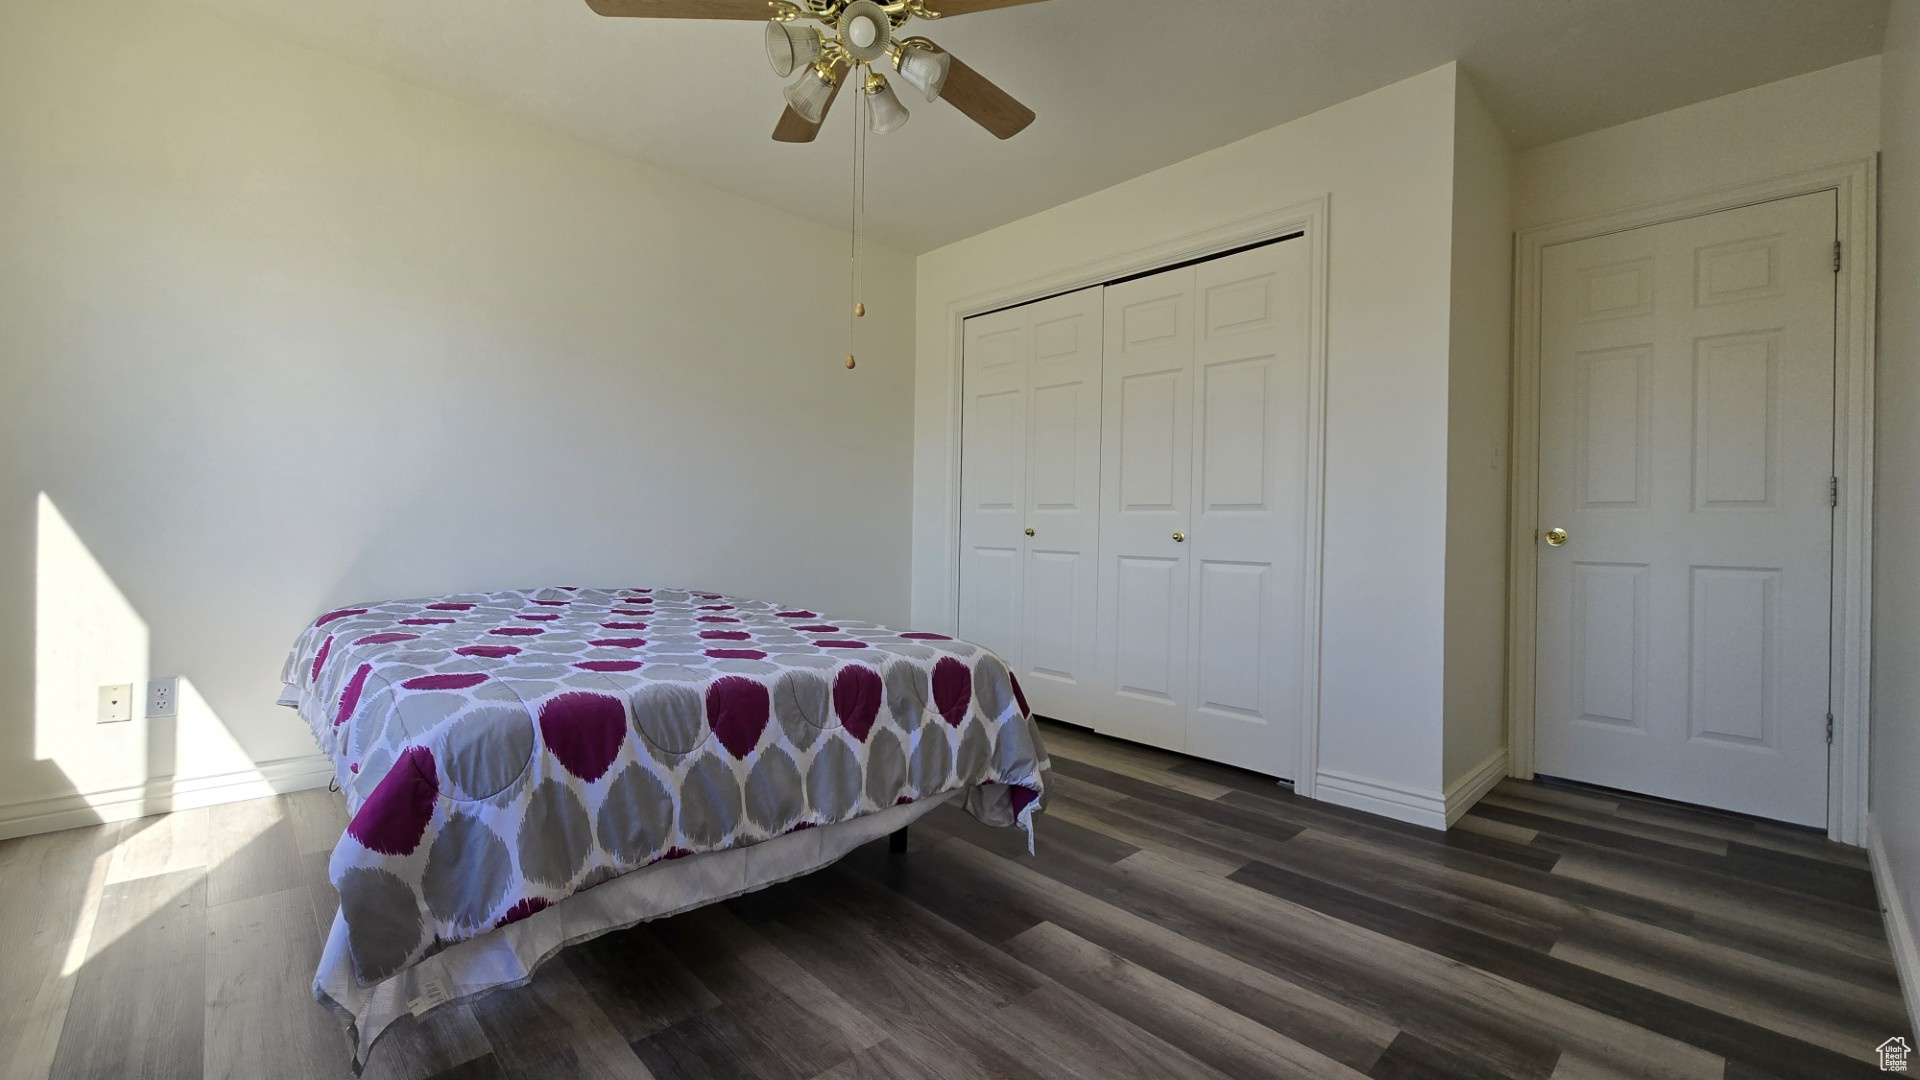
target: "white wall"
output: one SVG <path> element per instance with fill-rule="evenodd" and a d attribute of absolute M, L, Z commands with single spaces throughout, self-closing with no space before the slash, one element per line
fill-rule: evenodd
<path fill-rule="evenodd" d="M 1512 245 L 1511 211 L 1513 154 L 1468 77 L 1457 83 L 1454 136 L 1446 535 L 1443 789 L 1450 789 L 1505 748 L 1505 674 Z"/>
<path fill-rule="evenodd" d="M 919 625 L 951 626 L 953 389 L 952 305 L 962 300 L 1330 193 L 1330 250 L 1321 765 L 1396 785 L 1436 790 L 1441 759 L 1442 609 L 1446 521 L 1450 248 L 1455 68 L 1449 65 L 925 255 L 919 258 L 915 410 L 913 612 Z"/>
<path fill-rule="evenodd" d="M 861 367 L 844 372 L 845 235 L 175 5 L 111 0 L 13 0 L 0 6 L 0 818 L 72 804 L 57 797 L 238 770 L 312 753 L 305 727 L 274 703 L 284 651 L 304 622 L 333 605 L 365 599 L 559 583 L 689 583 L 891 622 L 907 617 L 913 261 L 895 251 L 872 249 Z M 195 689 L 177 729 L 93 725 L 95 686 L 148 675 L 186 675 Z"/>
<path fill-rule="evenodd" d="M 1890 15 L 1883 68 L 1879 294 L 1876 372 L 1877 453 L 1873 599 L 1874 633 L 1870 813 L 1884 859 L 1878 868 L 1894 906 L 1889 923 L 1908 932 L 1895 943 L 1916 1028 L 1920 1028 L 1920 962 L 1911 933 L 1920 928 L 1920 421 L 1920 262 L 1920 4 L 1896 3 Z"/>
<path fill-rule="evenodd" d="M 1869 57 L 1612 127 L 1520 153 L 1516 160 L 1514 219 L 1519 228 L 1562 221 L 1861 158 L 1879 147 L 1879 57 Z"/>

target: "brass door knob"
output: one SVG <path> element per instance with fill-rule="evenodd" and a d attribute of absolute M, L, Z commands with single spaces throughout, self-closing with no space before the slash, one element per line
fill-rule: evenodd
<path fill-rule="evenodd" d="M 1024 533 L 1027 537 L 1031 537 L 1035 536 L 1035 529 L 1031 527 L 1025 528 Z"/>
<path fill-rule="evenodd" d="M 1544 536 L 1545 542 L 1550 546 L 1558 547 L 1565 544 L 1569 538 L 1567 532 L 1562 528 L 1556 527 L 1547 530 Z"/>
<path fill-rule="evenodd" d="M 1185 533 L 1182 531 L 1176 531 L 1172 533 L 1172 539 L 1176 542 L 1184 542 L 1187 538 Z"/>

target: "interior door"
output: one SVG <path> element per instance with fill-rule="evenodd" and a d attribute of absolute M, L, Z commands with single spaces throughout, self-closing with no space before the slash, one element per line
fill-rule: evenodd
<path fill-rule="evenodd" d="M 1199 756 L 1291 779 L 1297 758 L 1303 676 L 1310 370 L 1310 247 L 1305 243 L 1284 241 L 1195 266 L 1192 494 L 1186 544 L 1190 565 L 1188 751 Z"/>
<path fill-rule="evenodd" d="M 1826 824 L 1834 349 L 1836 199 L 1824 191 L 1551 247 L 1543 254 L 1536 707 L 1536 771 L 1811 826 Z M 1547 546 L 1552 529 L 1565 530 L 1564 544 Z"/>
<path fill-rule="evenodd" d="M 1024 307 L 1029 328 L 1025 508 L 1023 537 L 1022 648 L 1016 669 L 1032 709 L 1043 715 L 1082 724 L 1090 724 L 1097 615 L 1102 347 L 1102 289 L 1095 287 Z"/>
<path fill-rule="evenodd" d="M 1106 734 L 1176 750 L 1187 750 L 1189 640 L 1188 635 L 1190 494 L 1193 482 L 1192 441 L 1193 326 L 1195 269 L 1187 267 L 1106 287 L 1105 304 L 1099 588 L 1102 605 L 1098 632 L 1101 692 L 1093 726 Z"/>
<path fill-rule="evenodd" d="M 963 369 L 961 501 L 958 636 L 993 650 L 1017 672 L 1022 661 L 1023 532 L 1026 512 L 1027 404 L 1030 326 L 1026 308 L 968 318 L 964 325 L 962 361 Z"/>

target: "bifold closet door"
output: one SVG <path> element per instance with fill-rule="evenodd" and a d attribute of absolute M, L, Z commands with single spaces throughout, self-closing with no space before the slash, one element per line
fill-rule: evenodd
<path fill-rule="evenodd" d="M 1012 665 L 1032 708 L 1042 715 L 1089 724 L 1095 650 L 1100 449 L 1101 289 L 1095 288 L 968 320 L 963 344 L 962 543 L 959 628 L 962 637 L 993 649 Z"/>
<path fill-rule="evenodd" d="M 1308 500 L 1310 298 L 1309 245 L 1284 242 L 1109 287 L 1106 296 L 1101 542 L 1100 690 L 1094 725 L 1104 732 L 1284 777 L 1294 776 L 1302 701 Z"/>
<path fill-rule="evenodd" d="M 1102 352 L 1102 290 L 1095 287 L 1028 306 L 1031 328 L 1026 485 L 1027 512 L 1023 570 L 1022 655 L 1016 668 L 1031 707 L 1041 714 L 1081 724 L 1090 723 L 1097 620 Z"/>
<path fill-rule="evenodd" d="M 1025 308 L 969 318 L 964 324 L 963 353 L 962 450 L 958 636 L 993 650 L 1017 671 L 1021 662 L 1022 566 L 1026 500 L 1027 417 L 1030 328 Z"/>
<path fill-rule="evenodd" d="M 1099 566 L 1100 617 L 1098 633 L 1101 695 L 1093 726 L 1103 734 L 1184 751 L 1189 707 L 1187 620 L 1190 548 L 1184 543 L 1190 510 L 1194 270 L 1190 267 L 1106 287 L 1104 301 L 1103 439 Z"/>
<path fill-rule="evenodd" d="M 1303 238 L 1200 264 L 1196 269 L 1191 523 L 1188 543 L 1192 582 L 1188 636 L 1191 701 L 1188 753 L 1291 779 L 1297 763 L 1304 677 L 1309 440 L 1311 378 L 1310 247 Z"/>

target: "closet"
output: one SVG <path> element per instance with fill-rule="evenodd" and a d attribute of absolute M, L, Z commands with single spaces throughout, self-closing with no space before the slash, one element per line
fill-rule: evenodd
<path fill-rule="evenodd" d="M 1293 777 L 1302 719 L 1308 562 L 1311 303 L 1309 244 L 1296 238 L 967 319 L 963 338 L 959 634 L 997 651 L 1013 666 L 1035 712 L 1121 737 L 1284 777 Z"/>

